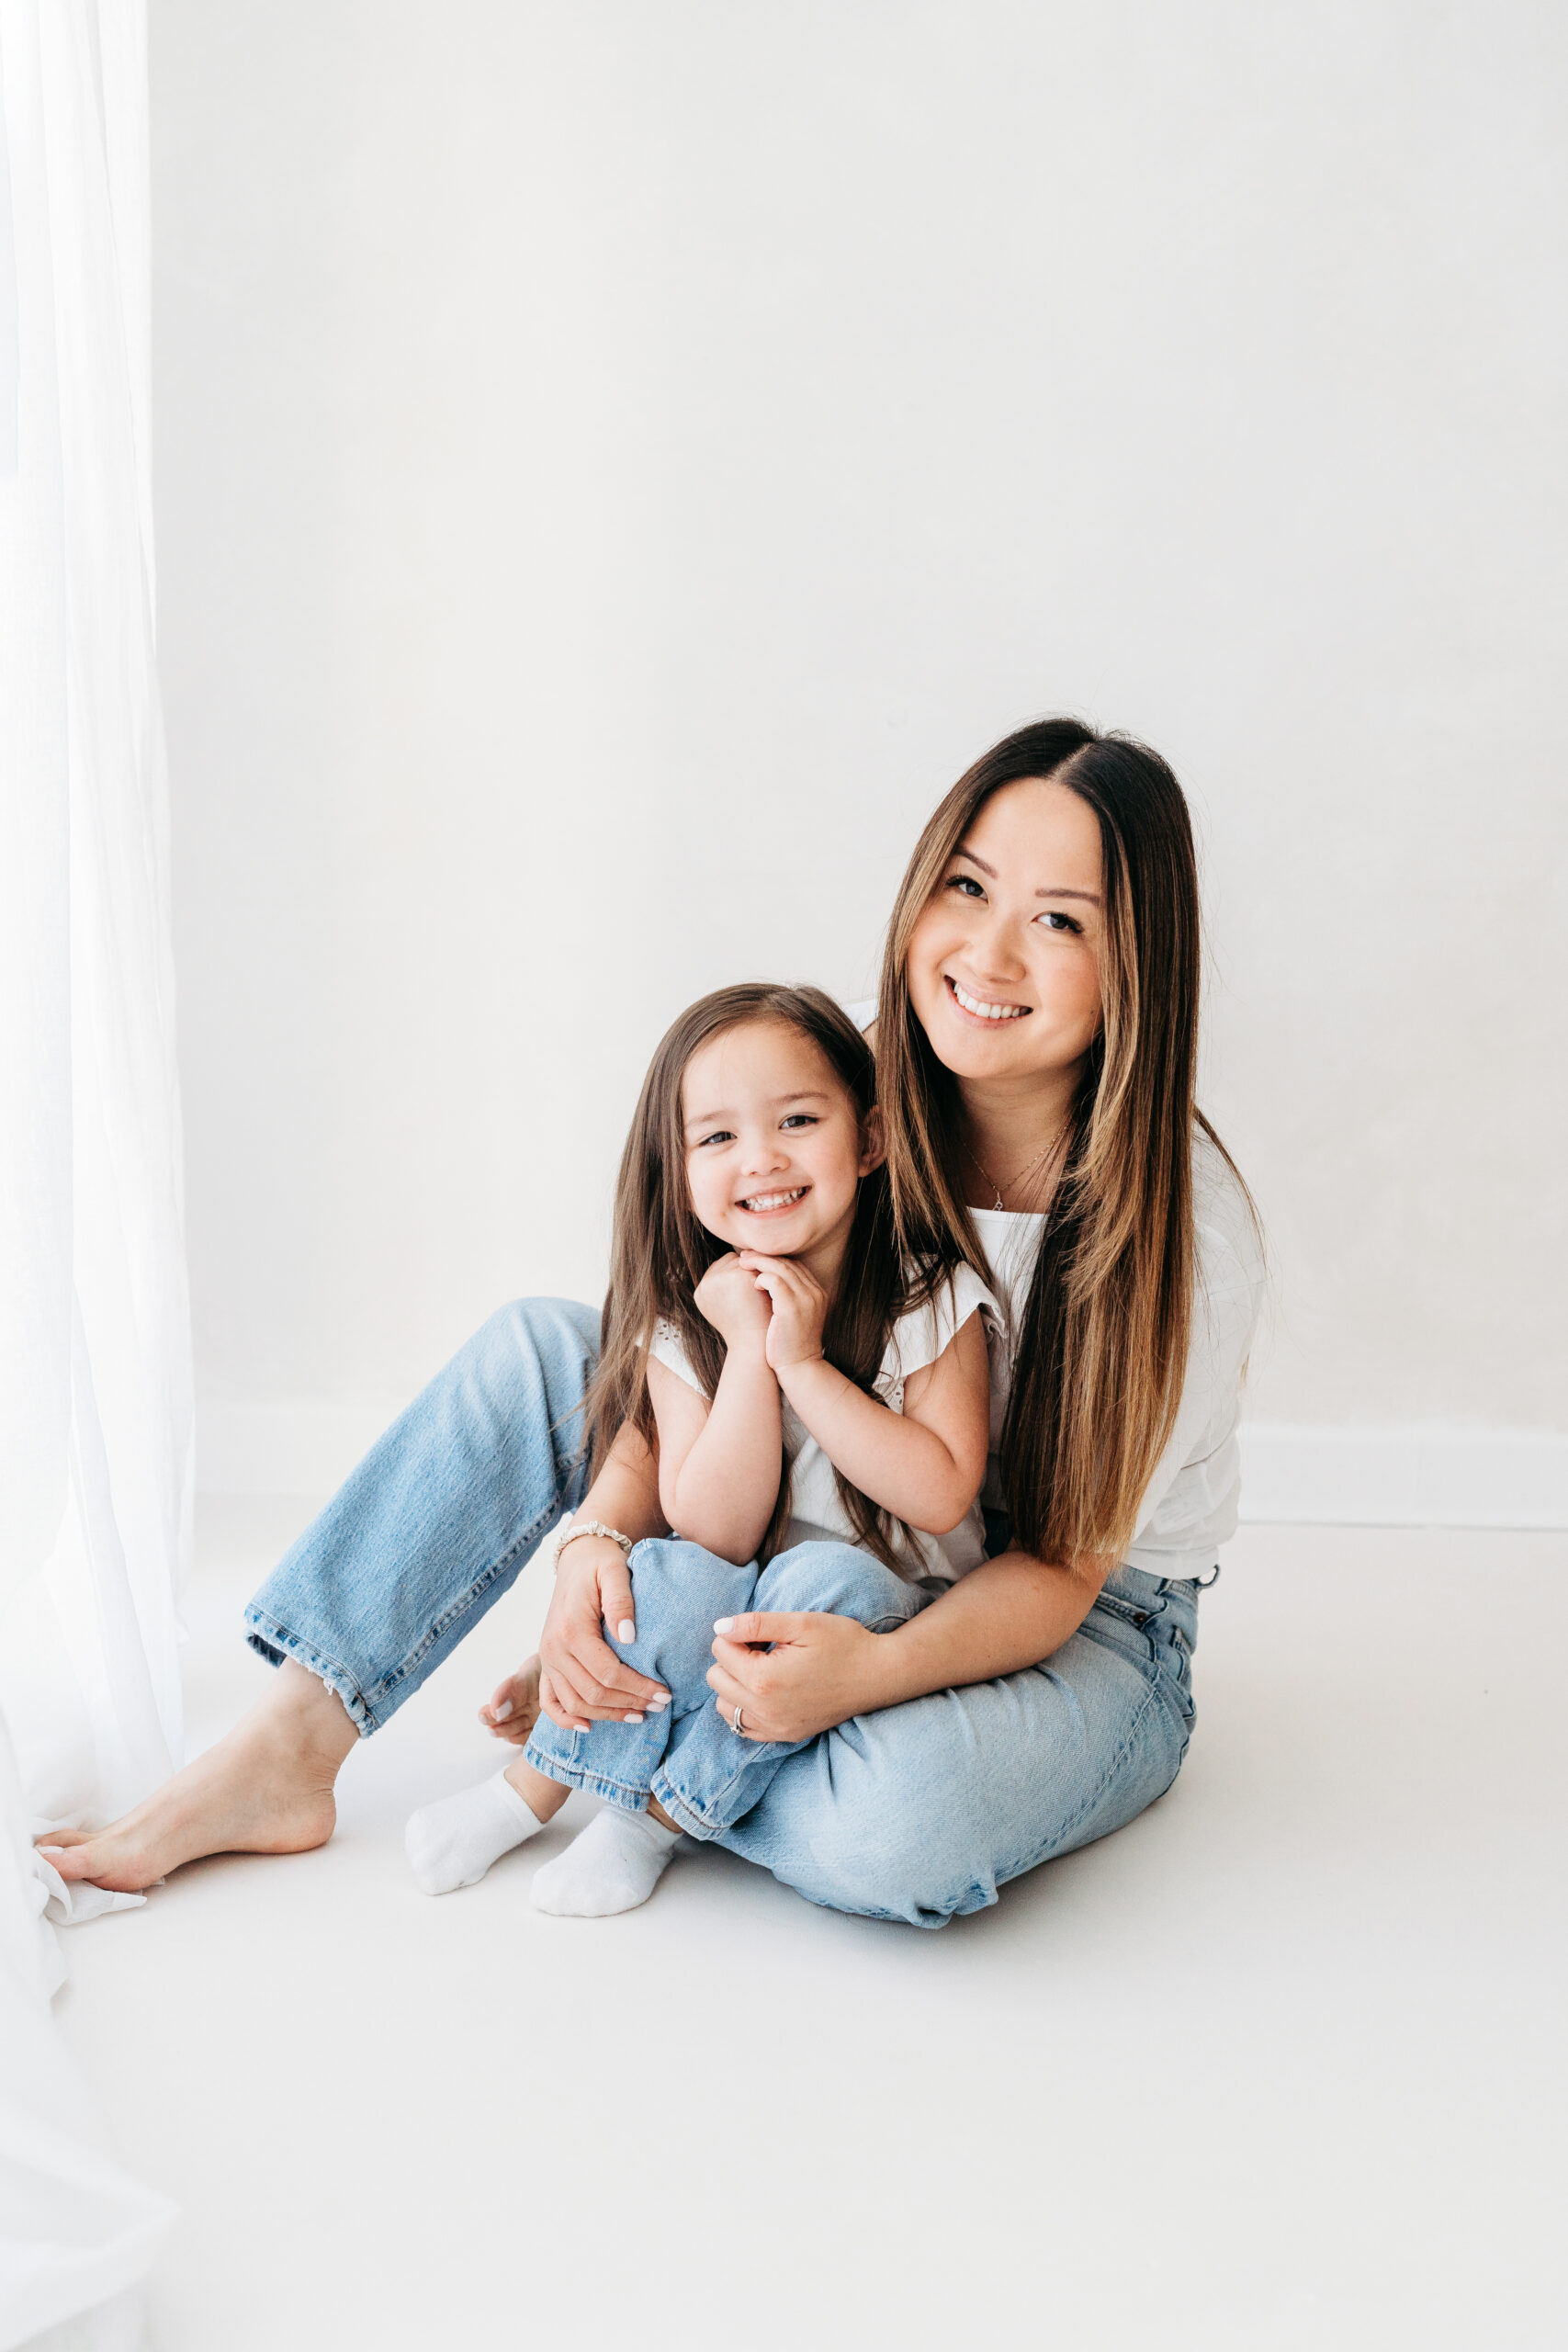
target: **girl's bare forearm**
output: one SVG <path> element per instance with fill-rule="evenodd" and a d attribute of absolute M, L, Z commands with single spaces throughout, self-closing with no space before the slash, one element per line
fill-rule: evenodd
<path fill-rule="evenodd" d="M 873 1501 L 920 1531 L 942 1535 L 958 1524 L 976 1498 L 979 1479 L 971 1480 L 935 1430 L 903 1416 L 868 1396 L 823 1358 L 782 1369 L 778 1381 L 799 1417 L 838 1470 Z"/>
<path fill-rule="evenodd" d="M 896 1632 L 879 1636 L 868 1650 L 866 1710 L 895 1704 L 941 1690 L 1009 1675 L 1045 1660 L 1077 1631 L 1095 1600 L 1106 1570 L 1102 1563 L 1073 1568 L 1045 1565 L 1015 1551 L 985 1563 L 959 1579 L 948 1591 Z"/>
<path fill-rule="evenodd" d="M 635 1541 L 668 1532 L 668 1524 L 660 1503 L 658 1458 L 636 1428 L 626 1424 L 618 1433 L 573 1519 L 574 1522 L 596 1521 L 614 1527 Z"/>
<path fill-rule="evenodd" d="M 705 1424 L 680 1467 L 673 1485 L 671 1518 L 680 1534 L 725 1558 L 742 1564 L 755 1557 L 767 1529 L 778 1492 L 782 1457 L 782 1422 L 778 1384 L 761 1354 L 737 1347 L 729 1350 Z"/>

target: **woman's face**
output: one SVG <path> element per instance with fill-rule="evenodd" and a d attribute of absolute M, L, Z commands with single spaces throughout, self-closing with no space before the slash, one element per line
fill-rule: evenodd
<path fill-rule="evenodd" d="M 1099 822 L 1091 808 L 1066 786 L 1030 778 L 1001 787 L 987 799 L 968 828 L 913 930 L 906 966 L 913 1007 L 940 1060 L 962 1080 L 1010 1080 L 1071 1071 L 1083 1060 L 1101 1025 L 1100 961 L 1104 932 L 1103 876 Z"/>

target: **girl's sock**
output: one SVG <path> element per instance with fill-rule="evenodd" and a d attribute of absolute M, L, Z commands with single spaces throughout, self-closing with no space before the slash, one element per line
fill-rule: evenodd
<path fill-rule="evenodd" d="M 607 1804 L 566 1851 L 536 1872 L 530 1895 L 535 1907 L 556 1916 L 603 1917 L 634 1908 L 648 1900 L 680 1841 L 682 1833 L 660 1826 L 648 1812 L 634 1813 Z"/>
<path fill-rule="evenodd" d="M 438 1894 L 479 1883 L 497 1859 L 536 1834 L 544 1826 L 508 1781 L 503 1769 L 490 1779 L 457 1795 L 418 1810 L 409 1818 L 405 1835 L 406 1852 L 417 1883 L 426 1894 Z"/>

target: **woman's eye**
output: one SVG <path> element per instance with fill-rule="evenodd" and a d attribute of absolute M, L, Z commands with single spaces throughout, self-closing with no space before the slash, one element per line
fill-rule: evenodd
<path fill-rule="evenodd" d="M 973 876 L 960 874 L 949 877 L 944 887 L 948 889 L 976 899 L 982 899 L 985 892 Z"/>
<path fill-rule="evenodd" d="M 1059 933 L 1081 935 L 1082 926 L 1077 921 L 1058 910 L 1047 910 L 1036 919 L 1046 928 Z"/>

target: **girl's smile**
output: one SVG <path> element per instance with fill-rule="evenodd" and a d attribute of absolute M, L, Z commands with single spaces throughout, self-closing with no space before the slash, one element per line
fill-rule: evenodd
<path fill-rule="evenodd" d="M 736 1250 L 757 1247 L 773 1255 L 821 1260 L 833 1278 L 850 1229 L 860 1180 L 880 1160 L 880 1150 L 862 1131 L 855 1105 L 821 1050 L 792 1026 L 779 1020 L 754 1020 L 714 1036 L 693 1055 L 684 1073 L 682 1100 L 692 1207 L 706 1230 Z"/>
<path fill-rule="evenodd" d="M 791 1190 L 755 1194 L 739 1199 L 736 1204 L 739 1209 L 751 1216 L 761 1218 L 777 1216 L 792 1209 L 806 1197 L 811 1187 L 803 1183 Z"/>

